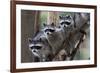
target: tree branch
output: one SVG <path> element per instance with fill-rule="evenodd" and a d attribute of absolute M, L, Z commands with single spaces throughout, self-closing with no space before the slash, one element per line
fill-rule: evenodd
<path fill-rule="evenodd" d="M 73 60 L 76 54 L 79 49 L 79 47 L 81 43 L 82 41 L 83 43 L 83 39 L 84 35 L 83 33 L 82 37 L 81 37 L 79 42 L 76 48 L 72 51 L 71 55 L 70 60 Z"/>

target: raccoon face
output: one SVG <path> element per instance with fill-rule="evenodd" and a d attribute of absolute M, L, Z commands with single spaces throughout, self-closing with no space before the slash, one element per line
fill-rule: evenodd
<path fill-rule="evenodd" d="M 29 42 L 29 48 L 32 53 L 35 57 L 40 57 L 40 52 L 42 48 L 43 45 L 41 44 L 39 40 L 34 40 L 30 39 Z"/>
<path fill-rule="evenodd" d="M 65 15 L 67 16 L 59 16 L 60 22 L 60 27 L 67 27 L 72 24 L 72 20 L 73 20 L 71 16 L 69 15 Z"/>
<path fill-rule="evenodd" d="M 42 45 L 40 44 L 30 44 L 29 47 L 32 52 L 35 56 L 39 56 L 39 54 L 38 54 L 42 47 Z"/>
<path fill-rule="evenodd" d="M 44 24 L 44 29 L 43 30 L 45 34 L 45 35 L 49 35 L 53 34 L 56 30 L 56 28 L 53 22 L 51 25 L 48 25 Z"/>
<path fill-rule="evenodd" d="M 51 49 L 47 44 L 47 42 L 45 45 L 41 38 L 38 40 L 34 40 L 30 39 L 29 42 L 29 48 L 32 53 L 34 56 L 35 62 L 39 62 L 42 61 L 42 62 L 46 61 L 50 61 L 52 59 L 50 57 L 51 53 Z"/>

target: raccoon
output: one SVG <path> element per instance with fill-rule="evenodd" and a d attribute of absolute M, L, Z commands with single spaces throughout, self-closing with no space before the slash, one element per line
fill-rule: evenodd
<path fill-rule="evenodd" d="M 49 43 L 53 50 L 53 54 L 55 54 L 56 53 L 58 49 L 61 49 L 58 47 L 61 47 L 61 45 L 64 40 L 63 34 L 60 32 L 60 28 L 56 27 L 53 22 L 52 24 L 46 25 L 48 24 L 44 24 L 44 29 L 43 30 L 47 40 L 48 40 Z"/>
<path fill-rule="evenodd" d="M 29 39 L 29 48 L 32 53 L 34 56 L 34 61 L 37 62 L 42 62 L 51 61 L 52 59 L 52 54 L 53 56 L 52 51 L 52 49 L 48 43 L 48 42 L 43 36 L 43 32 L 41 32 L 37 33 L 37 34 L 33 39 Z"/>
<path fill-rule="evenodd" d="M 65 35 L 63 36 L 67 36 L 65 38 L 69 37 L 69 35 L 74 29 L 74 21 L 71 15 L 68 15 L 64 16 L 59 16 L 59 27 L 61 30 L 61 32 L 62 30 Z"/>
<path fill-rule="evenodd" d="M 85 37 L 86 33 L 85 31 L 89 26 L 89 21 L 88 23 L 89 19 L 89 14 L 87 13 L 75 13 L 74 16 L 74 18 L 70 18 L 71 19 L 70 22 L 68 18 L 67 20 L 67 18 L 66 19 L 65 20 L 65 16 L 60 17 L 59 18 L 61 23 L 60 24 L 60 25 L 62 29 L 63 31 L 64 29 L 65 34 L 69 35 L 66 40 L 66 43 L 67 47 L 65 48 L 70 49 L 70 52 L 71 54 L 74 49 L 75 48 L 76 48 L 78 44 L 80 39 L 81 39 L 82 35 L 84 34 Z M 67 21 L 69 22 L 67 23 L 66 24 Z M 72 21 L 72 25 L 71 22 L 71 20 Z M 64 25 L 68 24 L 67 25 L 67 26 Z M 66 16 L 66 17 L 68 16 L 69 15 Z M 82 38 L 84 39 L 84 37 Z"/>
<path fill-rule="evenodd" d="M 70 55 L 74 49 L 75 48 L 76 48 L 79 41 L 82 35 L 82 33 L 78 30 L 75 28 L 74 18 L 73 20 L 72 16 L 68 15 L 64 16 L 59 16 L 59 21 L 60 19 L 59 23 L 60 21 L 60 27 L 64 34 L 65 38 L 65 43 L 66 45 L 65 50 L 67 51 L 68 55 L 69 57 Z"/>

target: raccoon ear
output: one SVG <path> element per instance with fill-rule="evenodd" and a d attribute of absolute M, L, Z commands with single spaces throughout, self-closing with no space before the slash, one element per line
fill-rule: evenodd
<path fill-rule="evenodd" d="M 30 38 L 28 38 L 28 42 L 31 43 L 32 43 L 33 40 Z"/>
<path fill-rule="evenodd" d="M 62 19 L 62 16 L 59 16 L 59 19 Z"/>
<path fill-rule="evenodd" d="M 45 22 L 44 24 L 43 22 L 43 26 L 46 26 Z"/>
<path fill-rule="evenodd" d="M 54 23 L 51 23 L 52 26 L 54 26 Z"/>
<path fill-rule="evenodd" d="M 69 18 L 71 18 L 71 15 L 68 15 Z"/>

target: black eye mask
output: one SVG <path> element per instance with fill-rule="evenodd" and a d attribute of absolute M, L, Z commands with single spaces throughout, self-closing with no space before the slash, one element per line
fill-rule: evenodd
<path fill-rule="evenodd" d="M 70 22 L 62 22 L 61 25 L 65 24 L 70 25 L 72 23 Z"/>
<path fill-rule="evenodd" d="M 29 48 L 33 49 L 37 49 L 38 50 L 42 48 L 42 46 L 33 46 Z"/>
<path fill-rule="evenodd" d="M 46 29 L 45 32 L 49 31 L 50 32 L 54 32 L 56 30 L 50 29 Z"/>

